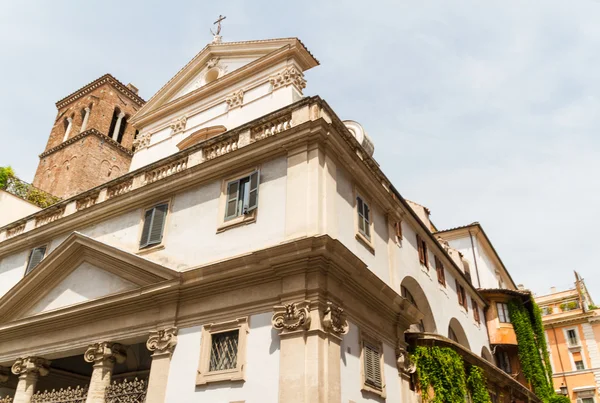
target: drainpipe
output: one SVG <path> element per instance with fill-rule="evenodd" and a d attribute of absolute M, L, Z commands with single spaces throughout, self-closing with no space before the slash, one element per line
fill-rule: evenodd
<path fill-rule="evenodd" d="M 473 237 L 471 232 L 470 230 L 468 231 L 470 238 L 470 240 L 472 248 L 473 257 L 475 265 L 475 268 L 477 276 L 478 284 L 478 288 L 481 288 L 480 277 L 478 269 L 477 259 L 476 258 L 474 246 Z"/>

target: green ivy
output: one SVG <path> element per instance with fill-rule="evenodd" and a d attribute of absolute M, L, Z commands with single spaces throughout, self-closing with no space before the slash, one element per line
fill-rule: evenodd
<path fill-rule="evenodd" d="M 423 402 L 442 403 L 464 403 L 466 394 L 466 381 L 464 364 L 462 359 L 453 349 L 446 347 L 427 347 L 417 346 L 411 357 L 416 366 L 416 373 Z M 433 398 L 428 394 L 431 387 L 433 394 Z"/>
<path fill-rule="evenodd" d="M 594 304 L 589 304 L 588 307 L 589 310 L 594 310 L 599 308 Z"/>
<path fill-rule="evenodd" d="M 548 399 L 548 403 L 571 403 L 571 400 L 566 396 L 555 394 Z"/>
<path fill-rule="evenodd" d="M 532 324 L 538 350 L 542 352 L 542 356 L 544 365 L 546 370 L 547 379 L 550 387 L 552 388 L 552 369 L 549 354 L 548 346 L 547 346 L 542 317 L 541 309 L 539 307 L 531 296 L 530 301 L 532 307 Z"/>
<path fill-rule="evenodd" d="M 7 186 L 9 179 L 10 179 L 16 176 L 15 175 L 13 169 L 9 166 L 5 166 L 7 167 L 0 167 L 0 189 L 5 189 Z"/>
<path fill-rule="evenodd" d="M 486 381 L 483 370 L 477 366 L 470 366 L 468 376 L 466 381 L 469 392 L 473 403 L 491 403 L 491 399 L 486 385 Z"/>

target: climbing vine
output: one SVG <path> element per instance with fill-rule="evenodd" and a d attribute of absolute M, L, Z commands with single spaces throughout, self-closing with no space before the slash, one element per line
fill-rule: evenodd
<path fill-rule="evenodd" d="M 486 386 L 486 382 L 483 370 L 477 366 L 470 366 L 466 383 L 473 403 L 491 403 L 491 399 L 488 390 Z"/>
<path fill-rule="evenodd" d="M 424 402 L 440 403 L 465 403 L 466 383 L 465 370 L 463 360 L 453 349 L 446 347 L 427 347 L 417 346 L 411 357 L 416 366 L 416 373 L 422 398 Z M 433 397 L 428 394 L 430 387 L 433 392 Z"/>
<path fill-rule="evenodd" d="M 5 167 L 0 167 L 0 189 L 12 194 L 31 203 L 36 205 L 41 208 L 46 208 L 60 201 L 60 198 L 54 196 L 37 188 L 32 185 L 17 178 L 13 170 L 10 166 Z"/>
<path fill-rule="evenodd" d="M 13 169 L 9 166 L 5 167 L 0 167 L 0 189 L 5 189 L 7 186 L 9 179 L 13 178 L 15 175 Z"/>
<path fill-rule="evenodd" d="M 546 371 L 547 378 L 549 385 L 552 391 L 552 369 L 550 361 L 549 352 L 547 344 L 543 326 L 541 309 L 539 307 L 531 296 L 530 301 L 532 308 L 532 324 L 538 350 L 542 352 L 543 361 Z"/>

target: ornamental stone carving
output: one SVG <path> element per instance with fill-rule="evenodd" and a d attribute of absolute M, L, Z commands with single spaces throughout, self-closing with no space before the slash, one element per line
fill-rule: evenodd
<path fill-rule="evenodd" d="M 243 102 L 243 98 L 244 94 L 243 90 L 240 89 L 240 90 L 234 93 L 228 97 L 226 98 L 226 102 L 229 108 L 230 109 L 231 109 L 242 106 Z"/>
<path fill-rule="evenodd" d="M 177 328 L 173 327 L 168 328 L 156 331 L 152 331 L 146 344 L 148 350 L 152 351 L 154 355 L 168 354 L 172 354 L 177 343 Z"/>
<path fill-rule="evenodd" d="M 185 115 L 177 119 L 170 124 L 170 127 L 172 130 L 171 136 L 182 132 L 185 130 L 187 121 L 187 117 Z"/>
<path fill-rule="evenodd" d="M 16 360 L 11 369 L 12 373 L 19 376 L 24 376 L 32 374 L 36 374 L 42 376 L 48 375 L 49 369 L 50 361 L 43 358 L 37 357 L 26 357 L 24 358 L 20 358 Z"/>
<path fill-rule="evenodd" d="M 407 374 L 413 374 L 416 370 L 416 365 L 412 361 L 408 352 L 406 349 L 400 347 L 396 349 L 397 367 L 400 372 Z"/>
<path fill-rule="evenodd" d="M 302 90 L 306 87 L 306 81 L 304 78 L 303 73 L 294 66 L 289 66 L 281 72 L 275 75 L 270 78 L 270 82 L 272 85 L 273 90 L 290 85 L 294 85 L 302 94 Z"/>
<path fill-rule="evenodd" d="M 323 327 L 327 330 L 335 334 L 339 335 L 343 335 L 347 333 L 349 328 L 345 313 L 342 307 L 336 306 L 331 302 L 328 302 L 326 308 L 324 312 L 323 323 Z"/>
<path fill-rule="evenodd" d="M 300 330 L 308 330 L 310 327 L 311 317 L 310 319 L 309 301 L 304 301 L 299 303 L 292 303 L 274 307 L 275 312 L 272 318 L 272 323 L 273 327 L 281 332 Z"/>
<path fill-rule="evenodd" d="M 90 345 L 84 354 L 84 361 L 97 364 L 104 363 L 113 363 L 117 362 L 121 363 L 125 361 L 126 355 L 125 347 L 120 344 L 108 342 L 101 342 Z"/>
<path fill-rule="evenodd" d="M 220 58 L 218 57 L 213 57 L 208 61 L 207 66 L 209 69 L 214 67 L 217 66 L 220 60 Z"/>
<path fill-rule="evenodd" d="M 148 132 L 144 134 L 140 135 L 133 141 L 133 147 L 135 148 L 135 152 L 136 152 L 148 147 L 150 144 L 151 136 Z"/>

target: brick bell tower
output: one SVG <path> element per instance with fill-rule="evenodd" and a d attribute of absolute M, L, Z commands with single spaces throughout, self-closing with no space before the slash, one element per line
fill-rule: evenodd
<path fill-rule="evenodd" d="M 125 85 L 108 73 L 66 97 L 56 103 L 58 113 L 45 150 L 40 156 L 40 161 L 33 181 L 33 185 L 47 192 L 64 199 L 93 188 L 128 172 L 133 152 L 132 148 L 136 129 L 128 123 L 129 119 L 145 102 L 138 94 L 137 88 L 130 84 Z"/>

